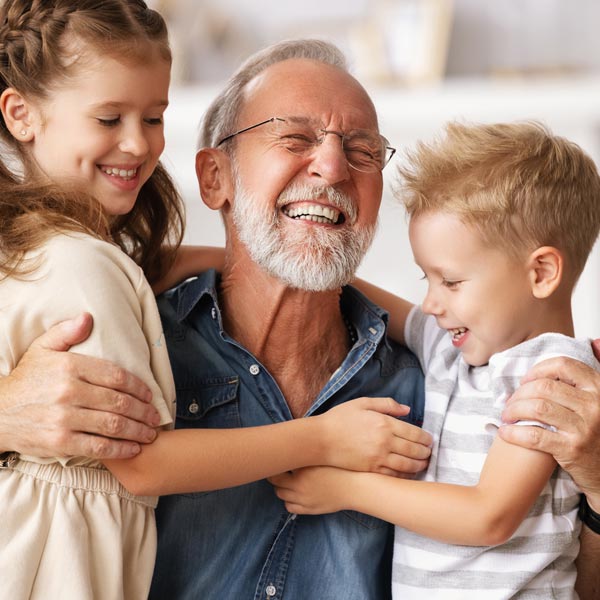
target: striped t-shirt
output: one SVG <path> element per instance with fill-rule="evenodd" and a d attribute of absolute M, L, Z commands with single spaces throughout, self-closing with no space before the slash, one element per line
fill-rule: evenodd
<path fill-rule="evenodd" d="M 557 467 L 528 515 L 509 541 L 494 547 L 459 546 L 435 541 L 398 527 L 395 531 L 393 574 L 393 597 L 398 599 L 491 600 L 519 597 L 544 600 L 552 598 L 569 599 L 577 597 L 573 589 L 576 576 L 574 561 L 578 554 L 580 525 L 577 514 L 580 492 L 566 472 Z M 452 346 L 450 333 L 437 327 L 435 318 L 424 315 L 419 308 L 414 308 L 408 317 L 405 334 L 407 346 L 418 356 L 425 374 L 426 394 L 424 428 L 432 434 L 434 441 L 429 467 L 421 479 L 463 485 L 476 485 L 487 455 L 501 421 L 500 416 L 507 397 L 518 387 L 520 378 L 537 362 L 555 356 L 568 356 L 598 368 L 589 342 L 553 333 L 545 334 L 492 356 L 488 365 L 473 368 L 465 362 L 460 351 Z"/>

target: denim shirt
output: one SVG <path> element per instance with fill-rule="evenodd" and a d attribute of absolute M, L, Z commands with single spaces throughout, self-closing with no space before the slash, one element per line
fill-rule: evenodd
<path fill-rule="evenodd" d="M 184 600 L 383 600 L 391 596 L 391 568 L 392 526 L 373 517 L 349 511 L 319 516 L 298 516 L 288 513 L 266 480 L 217 491 L 164 496 L 157 509 L 158 555 L 150 598 Z M 277 383 L 257 358 L 225 333 L 216 293 L 218 282 L 214 271 L 209 271 L 160 297 L 159 305 L 177 389 L 177 428 L 232 428 L 270 424 L 294 418 Z M 319 414 L 340 403 L 361 396 L 390 396 L 412 408 L 407 420 L 420 426 L 423 418 L 423 377 L 417 360 L 408 350 L 385 339 L 387 315 L 353 288 L 344 288 L 340 301 L 341 310 L 355 330 L 358 339 L 343 362 L 318 395 L 306 416 Z"/>

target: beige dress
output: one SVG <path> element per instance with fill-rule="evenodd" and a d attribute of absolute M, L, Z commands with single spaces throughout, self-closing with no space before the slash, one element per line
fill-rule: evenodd
<path fill-rule="evenodd" d="M 156 498 L 134 497 L 98 462 L 79 457 L 41 459 L 21 455 L 11 467 L 0 469 L 0 504 L 2 511 L 0 530 L 0 598 L 8 600 L 38 599 L 43 600 L 134 600 L 147 598 L 155 558 L 156 536 L 154 516 Z M 153 293 L 140 268 L 117 247 L 87 235 L 66 233 L 53 236 L 40 251 L 30 255 L 36 267 L 34 272 L 22 278 L 8 278 L 0 281 L 0 375 L 9 374 L 34 339 L 55 323 L 87 311 L 94 316 L 94 328 L 89 339 L 73 348 L 74 352 L 105 358 L 120 364 L 141 378 L 153 391 L 153 403 L 161 413 L 161 425 L 171 425 L 175 398 L 174 386 L 160 321 Z"/>

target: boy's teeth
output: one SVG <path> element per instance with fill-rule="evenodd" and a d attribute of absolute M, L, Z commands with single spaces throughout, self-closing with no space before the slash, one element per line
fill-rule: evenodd
<path fill-rule="evenodd" d="M 467 330 L 467 328 L 461 327 L 462 328 L 457 328 L 451 329 L 449 330 L 451 334 L 452 334 L 454 338 L 457 338 L 464 334 Z"/>

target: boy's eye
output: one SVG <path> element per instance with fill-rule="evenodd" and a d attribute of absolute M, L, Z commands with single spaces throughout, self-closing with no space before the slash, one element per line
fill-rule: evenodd
<path fill-rule="evenodd" d="M 456 280 L 451 280 L 443 279 L 442 281 L 442 285 L 450 289 L 456 289 L 459 285 L 461 282 L 460 280 L 454 281 Z"/>
<path fill-rule="evenodd" d="M 118 124 L 120 120 L 120 117 L 116 117 L 114 118 L 97 118 L 97 121 L 103 126 L 109 127 L 114 126 Z"/>
<path fill-rule="evenodd" d="M 156 118 L 149 118 L 145 119 L 145 122 L 150 125 L 159 125 L 163 124 L 163 119 L 162 117 L 158 117 Z"/>

